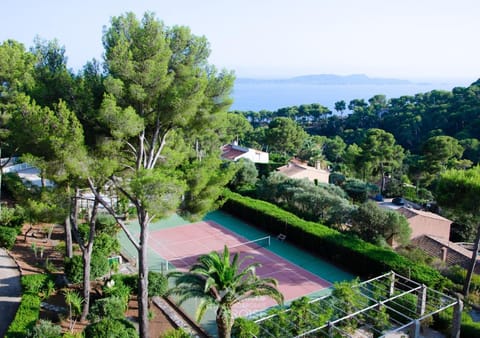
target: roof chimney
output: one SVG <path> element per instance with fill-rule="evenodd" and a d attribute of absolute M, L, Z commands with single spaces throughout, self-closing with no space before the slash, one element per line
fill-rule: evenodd
<path fill-rule="evenodd" d="M 445 262 L 446 262 L 447 258 L 448 248 L 446 247 L 442 247 L 442 261 Z"/>

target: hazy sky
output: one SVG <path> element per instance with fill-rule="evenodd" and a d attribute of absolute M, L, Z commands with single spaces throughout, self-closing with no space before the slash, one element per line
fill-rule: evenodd
<path fill-rule="evenodd" d="M 210 42 L 212 51 L 210 61 L 218 67 L 234 70 L 238 77 L 280 77 L 320 73 L 343 74 L 363 73 L 372 76 L 394 77 L 407 79 L 460 78 L 475 80 L 480 77 L 480 44 L 478 40 L 480 29 L 480 0 L 230 0 L 129 0 L 87 0 L 77 1 L 55 0 L 2 0 L 0 8 L 0 41 L 12 38 L 30 47 L 36 34 L 45 39 L 58 39 L 66 48 L 70 67 L 76 70 L 93 58 L 101 59 L 103 48 L 101 42 L 103 27 L 109 25 L 111 17 L 131 11 L 140 16 L 146 11 L 151 11 L 167 25 L 188 25 L 195 35 L 205 35 Z"/>

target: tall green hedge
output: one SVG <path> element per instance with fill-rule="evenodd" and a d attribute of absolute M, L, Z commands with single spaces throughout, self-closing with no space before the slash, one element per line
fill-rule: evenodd
<path fill-rule="evenodd" d="M 398 254 L 391 250 L 379 247 L 347 234 L 343 234 L 335 230 L 318 223 L 306 221 L 270 203 L 243 196 L 227 190 L 223 193 L 226 200 L 221 209 L 256 226 L 274 235 L 284 233 L 289 241 L 332 262 L 364 278 L 370 278 L 386 272 L 392 270 L 432 287 L 443 288 L 451 283 L 436 270 L 424 264 L 418 264 Z"/>
<path fill-rule="evenodd" d="M 9 327 L 5 337 L 10 338 L 15 338 L 26 337 L 28 333 L 34 326 L 39 317 L 41 299 L 38 293 L 41 287 L 40 285 L 47 279 L 45 275 L 23 275 L 21 281 L 23 288 L 23 293 L 20 305 L 13 321 Z"/>

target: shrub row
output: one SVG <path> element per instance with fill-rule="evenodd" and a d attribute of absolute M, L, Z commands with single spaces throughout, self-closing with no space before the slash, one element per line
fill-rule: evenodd
<path fill-rule="evenodd" d="M 26 337 L 28 333 L 34 326 L 39 317 L 40 309 L 41 297 L 39 296 L 39 292 L 48 278 L 44 275 L 24 275 L 21 280 L 23 291 L 21 303 L 18 309 L 15 317 L 6 334 L 6 338 L 15 338 Z"/>
<path fill-rule="evenodd" d="M 168 282 L 166 276 L 159 272 L 153 271 L 148 271 L 148 297 L 160 296 L 160 297 L 165 295 L 167 291 L 168 287 Z M 115 285 L 124 285 L 130 288 L 131 294 L 138 294 L 138 274 L 114 274 L 111 279 L 115 281 Z"/>
<path fill-rule="evenodd" d="M 342 267 L 363 278 L 370 278 L 391 270 L 411 278 L 430 287 L 442 288 L 452 283 L 436 270 L 424 264 L 417 264 L 406 258 L 399 255 L 393 251 L 370 244 L 358 238 L 348 234 L 344 234 L 318 223 L 306 221 L 270 203 L 243 196 L 226 190 L 223 196 L 227 199 L 223 205 L 223 210 L 240 218 L 274 235 L 284 233 L 289 241 Z"/>

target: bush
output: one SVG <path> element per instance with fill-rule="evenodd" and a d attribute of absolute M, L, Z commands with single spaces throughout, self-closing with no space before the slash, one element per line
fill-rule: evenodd
<path fill-rule="evenodd" d="M 444 273 L 446 277 L 447 277 L 455 283 L 460 285 L 464 285 L 467 272 L 467 270 L 457 265 L 451 267 Z M 476 274 L 473 274 L 472 277 L 470 287 L 470 291 L 473 292 L 480 292 L 480 276 Z"/>
<path fill-rule="evenodd" d="M 129 297 L 131 293 L 131 288 L 126 285 L 122 282 L 120 281 L 118 282 L 114 282 L 114 284 L 110 286 L 108 283 L 103 287 L 103 292 L 109 297 L 116 297 L 120 299 L 122 303 L 121 302 L 121 307 L 122 311 L 126 311 L 128 306 Z"/>
<path fill-rule="evenodd" d="M 123 300 L 117 296 L 113 296 L 100 299 L 96 300 L 91 308 L 89 313 L 88 318 L 91 322 L 96 322 L 106 318 L 116 319 L 120 319 L 124 317 L 124 309 L 125 305 Z"/>
<path fill-rule="evenodd" d="M 232 336 L 236 338 L 248 338 L 253 337 L 258 335 L 260 331 L 260 328 L 258 324 L 251 320 L 245 318 L 239 317 L 237 319 L 236 317 L 232 328 Z"/>
<path fill-rule="evenodd" d="M 234 190 L 240 190 L 246 187 L 253 187 L 257 181 L 258 177 L 258 171 L 255 165 L 251 160 L 242 158 L 237 162 L 235 164 L 237 170 L 234 176 L 228 185 Z"/>
<path fill-rule="evenodd" d="M 158 296 L 163 296 L 166 292 L 168 288 L 168 282 L 166 278 L 162 273 L 153 271 L 149 271 L 148 276 L 148 293 L 149 297 Z M 130 292 L 136 294 L 138 291 L 138 274 L 123 275 L 125 274 L 115 274 L 110 278 L 115 282 L 115 286 L 122 285 L 127 286 L 130 290 Z"/>
<path fill-rule="evenodd" d="M 61 338 L 62 336 L 62 330 L 61 326 L 53 324 L 51 321 L 45 320 L 40 319 L 33 329 L 29 332 L 28 337 L 31 338 Z"/>
<path fill-rule="evenodd" d="M 83 278 L 83 263 L 82 256 L 78 255 L 75 255 L 71 258 L 66 257 L 64 263 L 64 268 L 65 274 L 68 280 L 72 283 L 78 283 L 82 282 Z"/>
<path fill-rule="evenodd" d="M 64 266 L 64 270 L 67 277 L 70 282 L 75 283 L 79 283 L 83 281 L 83 259 L 81 255 L 75 255 L 71 258 L 65 258 Z M 91 270 L 90 279 L 93 280 L 97 278 L 101 277 L 105 275 L 109 272 L 109 266 L 108 259 L 105 255 L 97 254 L 94 252 L 91 258 Z"/>
<path fill-rule="evenodd" d="M 158 296 L 164 296 L 168 288 L 168 283 L 167 279 L 162 273 L 151 271 L 149 271 L 148 276 L 148 295 L 149 297 Z"/>
<path fill-rule="evenodd" d="M 135 294 L 138 293 L 138 275 L 136 274 L 127 274 L 129 275 L 123 274 L 115 274 L 110 278 L 115 281 L 115 285 L 120 284 L 118 283 L 123 284 L 128 287 L 130 288 L 131 292 Z"/>
<path fill-rule="evenodd" d="M 26 293 L 22 295 L 22 299 L 13 322 L 10 325 L 6 334 L 5 338 L 21 338 L 26 337 L 28 332 L 32 330 L 39 316 L 40 310 L 40 305 L 41 301 L 39 296 L 30 293 Z"/>
<path fill-rule="evenodd" d="M 94 323 L 87 326 L 84 332 L 86 338 L 116 338 L 120 337 L 123 338 L 134 338 L 138 337 L 138 333 L 132 323 L 127 320 L 123 319 L 110 319 L 106 318 Z"/>
<path fill-rule="evenodd" d="M 191 338 L 192 336 L 181 328 L 176 328 L 178 329 L 172 329 L 167 331 L 159 337 L 164 338 Z"/>
<path fill-rule="evenodd" d="M 96 232 L 109 235 L 111 237 L 116 237 L 116 234 L 119 232 L 120 228 L 117 224 L 116 220 L 115 219 L 112 215 L 108 214 L 99 214 L 96 220 Z"/>
<path fill-rule="evenodd" d="M 363 278 L 369 278 L 392 270 L 404 275 L 409 275 L 413 279 L 432 287 L 442 288 L 451 283 L 436 270 L 426 265 L 413 262 L 389 249 L 380 248 L 350 235 L 341 233 L 318 223 L 306 221 L 270 203 L 242 196 L 226 190 L 224 196 L 229 199 L 222 205 L 224 210 L 270 233 L 276 234 L 287 232 L 288 239 L 297 245 L 330 261 L 334 264 L 342 266 Z"/>
<path fill-rule="evenodd" d="M 3 247 L 9 250 L 14 246 L 17 234 L 17 230 L 14 228 L 7 227 L 3 226 L 0 226 L 0 247 Z"/>
<path fill-rule="evenodd" d="M 378 191 L 377 187 L 361 180 L 357 179 L 347 179 L 342 186 L 343 189 L 354 202 L 361 203 L 367 201 L 368 197 Z"/>
<path fill-rule="evenodd" d="M 115 235 L 109 235 L 105 233 L 101 233 L 96 236 L 93 247 L 93 253 L 99 255 L 107 257 L 120 251 L 120 245 L 118 240 Z"/>
<path fill-rule="evenodd" d="M 17 229 L 17 234 L 20 234 L 22 226 L 25 220 L 24 212 L 23 207 L 17 206 L 14 208 L 2 207 L 0 214 L 0 226 L 3 226 Z"/>
<path fill-rule="evenodd" d="M 470 315 L 467 313 L 463 312 L 462 316 L 461 331 L 461 337 L 464 338 L 476 338 L 480 337 L 480 323 L 478 322 L 474 322 Z"/>
<path fill-rule="evenodd" d="M 100 252 L 93 251 L 91 259 L 91 280 L 102 277 L 108 274 L 110 270 L 110 266 L 108 260 L 108 256 L 105 255 Z"/>
<path fill-rule="evenodd" d="M 38 295 L 46 285 L 48 279 L 48 275 L 42 274 L 33 274 L 31 275 L 26 275 L 22 277 L 21 282 L 24 294 L 25 293 L 31 294 L 35 295 Z"/>

